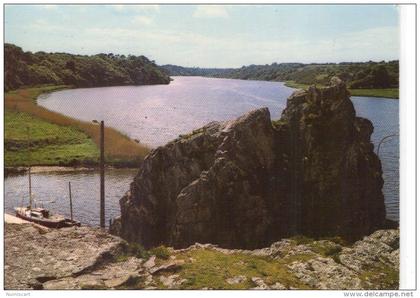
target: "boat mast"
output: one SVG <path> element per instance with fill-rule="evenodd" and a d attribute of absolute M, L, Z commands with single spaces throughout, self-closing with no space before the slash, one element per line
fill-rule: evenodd
<path fill-rule="evenodd" d="M 31 146 L 30 139 L 30 130 L 28 126 L 27 130 L 28 134 L 28 170 L 29 188 L 29 208 L 31 211 L 32 207 L 32 198 L 31 181 L 31 166 L 30 161 L 31 157 L 30 152 L 30 144 Z"/>

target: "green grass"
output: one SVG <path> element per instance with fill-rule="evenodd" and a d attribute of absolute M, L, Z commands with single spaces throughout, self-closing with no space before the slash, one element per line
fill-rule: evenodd
<path fill-rule="evenodd" d="M 36 151 L 33 158 L 34 165 L 90 165 L 97 162 L 97 149 L 100 142 L 99 127 L 93 123 L 80 121 L 52 111 L 37 105 L 36 100 L 39 95 L 67 88 L 67 86 L 40 86 L 9 91 L 5 95 L 5 117 L 7 122 L 5 128 L 6 150 L 6 167 L 25 166 L 27 153 L 25 142 L 27 138 L 27 129 L 28 123 L 34 123 L 34 128 L 31 128 L 31 134 Z M 140 161 L 149 153 L 150 149 L 143 145 L 135 142 L 125 135 L 110 127 L 105 127 L 105 137 L 106 141 L 105 154 L 107 164 L 116 166 L 137 167 Z M 92 145 L 96 146 L 95 150 Z"/>
<path fill-rule="evenodd" d="M 352 96 L 359 96 L 378 97 L 389 98 L 398 99 L 399 97 L 399 89 L 397 88 L 387 88 L 385 89 L 349 89 L 350 92 Z M 284 85 L 292 88 L 301 89 L 307 90 L 306 89 L 312 85 L 307 84 L 303 84 L 297 83 L 293 81 L 286 81 Z M 316 84 L 317 87 L 324 87 L 326 86 L 320 84 Z"/>
<path fill-rule="evenodd" d="M 177 274 L 182 278 L 188 280 L 180 286 L 183 289 L 199 289 L 203 288 L 222 289 L 247 289 L 257 286 L 251 281 L 252 277 L 259 277 L 263 279 L 266 284 L 271 285 L 279 282 L 287 287 L 294 287 L 302 289 L 309 288 L 288 272 L 287 265 L 296 260 L 310 258 L 310 256 L 304 255 L 286 259 L 281 259 L 274 261 L 272 258 L 255 256 L 244 254 L 235 254 L 227 255 L 214 250 L 202 249 L 185 252 L 177 255 L 177 259 L 184 259 L 185 263 Z M 226 279 L 241 275 L 247 278 L 244 282 L 236 284 L 230 284 L 226 282 Z M 190 258 L 194 259 L 191 263 Z"/>
<path fill-rule="evenodd" d="M 399 89 L 397 88 L 390 88 L 386 89 L 350 89 L 350 91 L 351 95 L 356 96 L 365 96 L 378 97 L 391 98 L 398 99 L 399 97 Z"/>
<path fill-rule="evenodd" d="M 304 283 L 288 270 L 288 266 L 296 261 L 305 263 L 319 255 L 331 258 L 337 263 L 341 263 L 340 256 L 343 248 L 336 243 L 343 241 L 338 238 L 330 238 L 329 242 L 319 241 L 303 236 L 296 236 L 291 238 L 293 245 L 305 244 L 311 251 L 274 258 L 267 256 L 259 256 L 241 253 L 225 254 L 217 250 L 204 248 L 181 251 L 174 251 L 164 246 L 160 246 L 146 251 L 141 245 L 134 243 L 127 244 L 124 253 L 116 258 L 117 262 L 127 261 L 131 255 L 146 260 L 152 255 L 156 255 L 156 267 L 169 262 L 169 258 L 174 257 L 179 261 L 183 259 L 183 263 L 179 264 L 177 268 L 167 272 L 163 271 L 153 276 L 153 285 L 160 289 L 166 289 L 165 285 L 160 281 L 160 277 L 177 274 L 179 280 L 186 280 L 176 289 L 235 289 L 239 290 L 253 288 L 257 286 L 252 280 L 253 277 L 261 278 L 266 285 L 270 286 L 279 283 L 287 288 L 312 289 L 309 285 Z M 399 272 L 379 261 L 374 265 L 363 269 L 359 276 L 362 282 L 362 287 L 368 289 L 398 289 Z M 136 277 L 120 287 L 120 289 L 142 289 L 147 286 L 143 277 Z M 229 284 L 226 280 L 239 276 L 245 277 L 241 283 Z"/>
<path fill-rule="evenodd" d="M 306 84 L 297 83 L 293 81 L 286 81 L 285 84 L 285 86 L 292 88 L 299 89 L 307 90 L 308 87 L 312 85 Z M 326 87 L 323 85 L 319 84 L 315 84 L 316 87 Z"/>
<path fill-rule="evenodd" d="M 5 113 L 5 164 L 7 167 L 20 166 L 33 165 L 63 165 L 88 164 L 95 164 L 98 160 L 99 154 L 98 149 L 94 142 L 85 134 L 76 128 L 56 125 L 34 117 L 26 113 L 13 111 L 9 111 Z M 28 127 L 31 141 L 30 151 L 28 151 Z"/>
<path fill-rule="evenodd" d="M 155 255 L 156 257 L 160 259 L 165 260 L 169 259 L 171 253 L 167 247 L 161 245 L 161 246 L 156 247 L 149 250 L 149 252 L 151 255 Z"/>
<path fill-rule="evenodd" d="M 395 290 L 399 289 L 399 272 L 392 268 L 381 263 L 374 268 L 370 268 L 362 273 L 360 277 L 362 281 L 363 286 L 367 288 L 372 288 L 371 284 L 375 285 L 375 289 L 395 289 Z"/>
<path fill-rule="evenodd" d="M 124 246 L 123 253 L 119 255 L 118 254 L 116 261 L 118 261 L 118 262 L 127 260 L 129 257 L 133 257 L 140 258 L 146 260 L 152 255 L 149 251 L 145 249 L 142 245 L 134 242 L 131 242 Z"/>

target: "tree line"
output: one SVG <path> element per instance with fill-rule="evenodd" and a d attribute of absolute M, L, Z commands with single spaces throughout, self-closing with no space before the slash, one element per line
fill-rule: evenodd
<path fill-rule="evenodd" d="M 226 78 L 258 80 L 273 81 L 293 81 L 300 84 L 314 84 L 327 85 L 330 80 L 333 76 L 337 76 L 346 82 L 349 88 L 356 89 L 381 88 L 398 88 L 399 84 L 399 60 L 376 62 L 371 61 L 356 63 L 351 62 L 318 64 L 316 63 L 309 64 L 297 63 L 275 63 L 263 65 L 250 65 L 235 69 L 220 69 L 196 68 L 167 65 L 162 66 L 169 75 L 178 75 L 205 76 Z"/>
<path fill-rule="evenodd" d="M 76 55 L 64 53 L 26 52 L 16 45 L 6 43 L 4 47 L 5 77 L 5 90 L 7 91 L 26 86 L 32 86 L 48 84 L 59 85 L 63 84 L 78 87 L 92 87 L 126 85 L 161 84 L 168 84 L 170 80 L 169 76 L 153 61 L 144 56 L 104 54 L 90 55 Z"/>

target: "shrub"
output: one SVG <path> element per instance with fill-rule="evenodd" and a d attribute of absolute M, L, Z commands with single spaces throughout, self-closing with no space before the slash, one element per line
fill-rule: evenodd
<path fill-rule="evenodd" d="M 157 247 L 156 247 L 150 250 L 150 254 L 154 255 L 158 258 L 163 259 L 165 260 L 169 258 L 171 254 L 168 248 L 162 245 Z"/>

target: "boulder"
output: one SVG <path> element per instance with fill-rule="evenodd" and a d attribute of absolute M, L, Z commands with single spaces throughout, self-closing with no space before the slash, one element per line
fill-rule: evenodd
<path fill-rule="evenodd" d="M 213 122 L 152 151 L 145 159 L 127 194 L 120 200 L 121 218 L 117 220 L 113 229 L 126 240 L 139 242 L 147 248 L 163 244 L 179 248 L 186 247 L 196 242 L 217 244 L 222 247 L 254 249 L 267 246 L 280 239 L 297 234 L 304 234 L 314 237 L 338 235 L 354 240 L 371 233 L 385 224 L 385 208 L 382 190 L 383 180 L 380 160 L 374 152 L 370 137 L 374 128 L 369 120 L 357 117 L 345 84 L 338 79 L 333 79 L 331 87 L 320 89 L 312 87 L 307 91 L 300 90 L 291 95 L 280 120 L 272 122 L 268 108 L 254 110 L 234 120 L 226 122 Z"/>
<path fill-rule="evenodd" d="M 110 262 L 118 255 L 122 253 L 125 243 L 123 239 L 111 235 L 99 228 L 77 227 L 58 229 L 51 229 L 47 232 L 42 232 L 31 224 L 5 224 L 5 289 L 12 290 L 42 288 L 44 283 L 56 281 L 69 276 L 76 277 L 89 273 Z M 61 285 L 56 287 L 71 288 L 69 284 L 63 281 Z"/>

